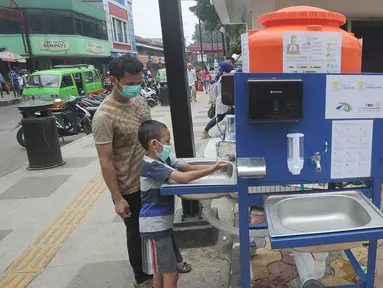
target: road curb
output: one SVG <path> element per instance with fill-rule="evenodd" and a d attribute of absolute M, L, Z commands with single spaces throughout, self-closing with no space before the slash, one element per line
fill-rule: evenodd
<path fill-rule="evenodd" d="M 22 97 L 17 97 L 19 98 L 14 98 L 6 100 L 2 100 L 4 99 L 0 98 L 0 107 L 10 106 L 18 104 L 22 102 Z"/>

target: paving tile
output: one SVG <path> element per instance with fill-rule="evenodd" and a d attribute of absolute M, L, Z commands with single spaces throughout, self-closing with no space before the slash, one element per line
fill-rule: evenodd
<path fill-rule="evenodd" d="M 280 251 L 282 254 L 282 262 L 283 262 L 290 265 L 295 265 L 295 261 L 293 257 L 292 252 L 290 249 L 283 249 Z"/>
<path fill-rule="evenodd" d="M 354 255 L 354 256 L 358 262 L 362 259 L 366 257 L 368 254 L 368 246 L 361 246 L 351 249 L 351 250 Z"/>
<path fill-rule="evenodd" d="M 68 285 L 67 288 L 76 288 L 83 287 L 102 288 L 109 287 L 118 288 L 122 288 L 131 287 L 132 283 L 132 275 L 130 267 L 128 261 L 111 261 L 113 262 L 92 263 L 86 264 L 81 268 L 77 274 Z"/>
<path fill-rule="evenodd" d="M 330 265 L 334 260 L 339 259 L 344 259 L 348 261 L 348 259 L 344 252 L 343 251 L 339 251 L 337 252 L 332 252 L 327 256 L 326 260 L 326 264 Z"/>
<path fill-rule="evenodd" d="M 111 221 L 114 223 L 124 223 L 123 219 L 118 215 L 116 215 L 114 219 Z"/>
<path fill-rule="evenodd" d="M 269 281 L 270 280 L 258 280 L 256 281 L 252 281 L 251 283 L 251 287 L 254 288 L 275 288 L 269 285 L 271 285 Z"/>
<path fill-rule="evenodd" d="M 274 251 L 280 251 L 280 249 L 271 249 L 271 246 L 269 237 L 265 237 L 266 245 L 265 244 L 265 249 L 271 250 Z"/>
<path fill-rule="evenodd" d="M 286 283 L 291 280 L 296 278 L 299 277 L 296 267 L 296 266 L 289 265 L 282 262 L 276 262 L 269 265 L 268 268 L 270 272 L 269 280 L 273 286 L 271 287 L 278 287 L 278 285 Z"/>
<path fill-rule="evenodd" d="M 287 282 L 286 284 L 286 288 L 300 288 L 301 286 L 301 280 L 298 276 L 298 278 L 293 279 Z"/>
<path fill-rule="evenodd" d="M 82 168 L 87 166 L 97 159 L 97 157 L 84 157 L 68 158 L 69 157 L 65 158 L 65 160 L 67 163 L 62 167 L 65 168 Z"/>
<path fill-rule="evenodd" d="M 366 257 L 362 259 L 358 262 L 361 264 L 367 267 L 368 259 L 368 257 Z M 382 258 L 376 258 L 379 259 L 383 260 Z"/>
<path fill-rule="evenodd" d="M 343 279 L 338 278 L 334 276 L 328 276 L 321 279 L 321 283 L 327 287 L 340 286 L 350 284 L 355 284 L 354 282 Z"/>
<path fill-rule="evenodd" d="M 0 230 L 0 242 L 8 235 L 13 231 L 11 230 Z"/>
<path fill-rule="evenodd" d="M 269 271 L 267 267 L 257 266 L 252 265 L 253 277 L 253 279 L 254 281 L 263 279 L 267 279 L 269 276 Z"/>
<path fill-rule="evenodd" d="M 282 260 L 282 256 L 280 252 L 273 251 L 263 248 L 261 248 L 256 250 L 256 254 L 251 260 L 253 265 L 256 266 L 261 266 L 265 267 L 270 264 Z"/>
<path fill-rule="evenodd" d="M 335 276 L 339 278 L 344 279 L 348 281 L 353 281 L 351 280 L 355 277 L 356 273 L 351 263 L 343 259 L 335 259 L 331 264 L 331 268 L 332 266 L 335 272 Z"/>
<path fill-rule="evenodd" d="M 375 277 L 375 288 L 382 288 L 383 286 L 383 278 L 377 277 Z"/>
<path fill-rule="evenodd" d="M 12 186 L 5 191 L 4 193 L 0 194 L 0 200 L 20 199 L 29 198 L 41 198 L 48 197 L 58 189 L 63 183 L 69 179 L 70 175 L 57 175 L 59 176 L 35 177 L 25 177 L 20 180 Z"/>
<path fill-rule="evenodd" d="M 81 149 L 89 149 L 96 148 L 96 144 L 92 143 L 92 144 L 87 145 Z"/>
<path fill-rule="evenodd" d="M 375 276 L 378 277 L 383 278 L 383 260 L 377 259 L 376 262 L 375 272 Z"/>

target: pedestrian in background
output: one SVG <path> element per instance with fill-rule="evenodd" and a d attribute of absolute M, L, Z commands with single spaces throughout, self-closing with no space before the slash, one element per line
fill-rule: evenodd
<path fill-rule="evenodd" d="M 206 66 L 200 71 L 203 84 L 203 88 L 205 93 L 208 94 L 210 81 L 209 71 L 207 70 Z"/>
<path fill-rule="evenodd" d="M 6 84 L 4 76 L 0 73 L 0 90 L 1 98 L 3 98 L 3 91 L 5 91 L 9 96 L 9 92 L 6 86 Z"/>
<path fill-rule="evenodd" d="M 19 97 L 20 95 L 20 86 L 18 78 L 19 78 L 18 74 L 14 71 L 15 69 L 16 68 L 12 68 L 8 75 L 11 82 L 12 88 L 14 95 L 14 97 Z"/>
<path fill-rule="evenodd" d="M 189 88 L 191 93 L 191 97 L 190 101 L 193 102 L 197 102 L 196 94 L 196 89 L 197 77 L 195 69 L 192 68 L 192 64 L 188 62 L 187 67 L 187 72 Z"/>

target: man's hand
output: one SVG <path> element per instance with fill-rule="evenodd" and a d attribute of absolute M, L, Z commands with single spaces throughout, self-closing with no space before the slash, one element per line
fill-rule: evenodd
<path fill-rule="evenodd" d="M 126 219 L 126 218 L 130 217 L 131 214 L 128 202 L 124 199 L 123 198 L 115 202 L 115 211 L 121 218 Z"/>

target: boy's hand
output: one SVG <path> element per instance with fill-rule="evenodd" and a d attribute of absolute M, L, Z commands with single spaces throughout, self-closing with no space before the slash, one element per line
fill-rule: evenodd
<path fill-rule="evenodd" d="M 230 163 L 224 162 L 220 162 L 218 163 L 213 166 L 214 172 L 217 171 L 225 171 L 227 168 L 229 164 Z"/>

